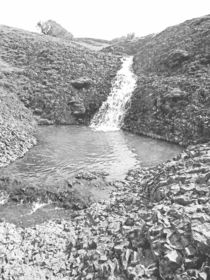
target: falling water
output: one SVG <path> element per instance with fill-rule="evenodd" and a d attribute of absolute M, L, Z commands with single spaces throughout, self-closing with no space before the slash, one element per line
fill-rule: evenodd
<path fill-rule="evenodd" d="M 133 58 L 132 56 L 123 58 L 123 63 L 121 68 L 118 72 L 112 86 L 111 92 L 106 101 L 104 102 L 99 110 L 93 118 L 91 122 L 90 127 L 96 130 L 107 131 L 115 131 L 120 129 L 122 125 L 126 110 L 128 102 L 136 86 L 136 81 L 137 79 L 135 75 L 132 70 Z"/>

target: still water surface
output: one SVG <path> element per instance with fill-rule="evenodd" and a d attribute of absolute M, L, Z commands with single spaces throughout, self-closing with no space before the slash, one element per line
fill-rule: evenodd
<path fill-rule="evenodd" d="M 38 138 L 38 144 L 26 154 L 24 158 L 18 160 L 5 169 L 5 171 L 25 178 L 38 179 L 50 176 L 61 176 L 68 177 L 82 171 L 105 171 L 109 173 L 109 179 L 123 179 L 129 169 L 135 168 L 141 166 L 152 166 L 172 158 L 180 152 L 181 148 L 176 145 L 170 144 L 163 141 L 156 140 L 131 134 L 127 132 L 119 131 L 106 132 L 100 131 L 95 131 L 89 127 L 75 126 L 44 126 L 39 128 L 37 136 Z"/>

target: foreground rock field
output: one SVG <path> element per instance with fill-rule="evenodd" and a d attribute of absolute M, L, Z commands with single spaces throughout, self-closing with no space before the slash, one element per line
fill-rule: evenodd
<path fill-rule="evenodd" d="M 112 184 L 115 188 L 109 200 L 96 203 L 85 209 L 74 213 L 74 218 L 52 220 L 46 223 L 27 228 L 18 227 L 2 219 L 0 225 L 0 251 L 1 279 L 137 279 L 209 279 L 210 275 L 209 261 L 210 239 L 210 194 L 209 190 L 210 184 L 210 144 L 204 144 L 190 147 L 176 158 L 161 165 L 153 168 L 130 172 L 124 182 L 116 182 Z"/>

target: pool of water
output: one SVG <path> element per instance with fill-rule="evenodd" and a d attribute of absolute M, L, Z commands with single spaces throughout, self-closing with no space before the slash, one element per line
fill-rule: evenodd
<path fill-rule="evenodd" d="M 151 139 L 147 137 L 143 137 L 131 134 L 127 132 L 119 131 L 106 132 L 100 131 L 95 131 L 89 127 L 75 126 L 40 126 L 37 134 L 38 140 L 38 144 L 26 154 L 23 158 L 16 161 L 2 171 L 8 173 L 32 180 L 43 178 L 50 176 L 59 176 L 70 177 L 81 171 L 106 171 L 109 175 L 109 179 L 123 179 L 128 170 L 139 167 L 153 166 L 172 158 L 182 150 L 179 146 L 167 143 L 163 141 Z"/>

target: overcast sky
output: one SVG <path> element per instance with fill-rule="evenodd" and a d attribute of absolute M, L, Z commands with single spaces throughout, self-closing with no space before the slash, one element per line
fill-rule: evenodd
<path fill-rule="evenodd" d="M 177 24 L 192 18 L 210 14 L 210 0 L 1 0 L 0 7 L 0 24 L 12 26 L 33 31 L 39 31 L 35 28 L 37 21 L 42 20 L 53 19 L 59 23 L 68 30 L 76 37 L 90 37 L 110 39 L 124 35 L 134 31 L 136 35 L 141 36 L 158 32 L 171 25 Z"/>

